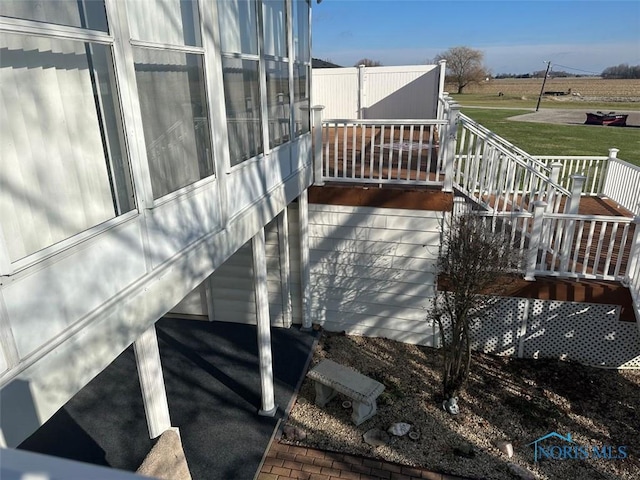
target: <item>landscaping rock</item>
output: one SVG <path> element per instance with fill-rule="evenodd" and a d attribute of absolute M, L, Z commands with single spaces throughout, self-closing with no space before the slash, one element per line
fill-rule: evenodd
<path fill-rule="evenodd" d="M 504 454 L 508 456 L 509 458 L 513 457 L 513 446 L 510 442 L 504 441 L 500 441 L 496 443 L 496 447 Z"/>
<path fill-rule="evenodd" d="M 389 442 L 390 438 L 388 434 L 384 431 L 379 429 L 374 428 L 367 431 L 363 436 L 363 440 L 368 444 L 374 446 L 378 446 L 385 445 Z"/>
<path fill-rule="evenodd" d="M 407 423 L 401 422 L 400 422 L 392 424 L 388 429 L 387 432 L 390 434 L 397 436 L 403 436 L 407 434 L 410 430 L 411 429 L 411 425 Z"/>

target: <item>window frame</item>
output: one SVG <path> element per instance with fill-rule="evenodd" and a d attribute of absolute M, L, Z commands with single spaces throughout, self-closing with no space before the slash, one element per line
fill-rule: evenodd
<path fill-rule="evenodd" d="M 121 27 L 126 30 L 127 66 L 131 68 L 133 76 L 133 82 L 130 87 L 133 101 L 135 106 L 135 121 L 140 155 L 145 166 L 143 173 L 145 184 L 147 188 L 146 199 L 147 208 L 152 209 L 182 196 L 189 195 L 193 190 L 210 183 L 214 183 L 218 176 L 218 168 L 214 137 L 214 127 L 217 127 L 213 113 L 214 103 L 212 82 L 211 67 L 208 57 L 213 55 L 211 48 L 214 44 L 210 40 L 208 31 L 204 26 L 204 19 L 208 13 L 202 0 L 193 0 L 193 6 L 197 9 L 198 19 L 195 29 L 201 44 L 200 46 L 185 45 L 157 42 L 132 38 L 128 23 L 129 17 L 126 13 L 127 1 L 105 0 L 106 3 L 119 3 L 118 7 L 124 13 L 120 15 Z M 140 107 L 140 101 L 137 82 L 135 76 L 134 48 L 153 49 L 201 56 L 204 101 L 207 111 L 207 120 L 209 131 L 209 145 L 210 159 L 213 170 L 211 174 L 167 193 L 157 198 L 154 198 L 149 160 L 144 135 L 144 124 Z"/>
<path fill-rule="evenodd" d="M 10 258 L 4 232 L 0 226 L 0 276 L 8 276 L 15 275 L 62 252 L 132 220 L 139 215 L 144 201 L 143 190 L 139 186 L 136 173 L 137 165 L 131 149 L 128 112 L 127 93 L 129 87 L 122 77 L 123 61 L 121 52 L 117 47 L 116 37 L 113 33 L 113 19 L 110 13 L 112 0 L 105 0 L 105 13 L 107 20 L 108 32 L 30 20 L 7 17 L 0 17 L 0 32 L 25 36 L 71 41 L 82 43 L 91 43 L 108 46 L 113 70 L 113 94 L 118 106 L 116 114 L 123 158 L 127 160 L 134 204 L 131 210 L 104 221 L 13 261 Z M 106 158 L 110 164 L 112 158 Z"/>

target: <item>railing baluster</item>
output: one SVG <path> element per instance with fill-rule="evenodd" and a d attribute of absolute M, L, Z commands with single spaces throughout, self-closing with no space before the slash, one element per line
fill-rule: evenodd
<path fill-rule="evenodd" d="M 621 270 L 624 264 L 624 255 L 628 238 L 629 239 L 630 223 L 626 223 L 623 229 L 623 231 L 619 249 L 619 255 L 615 266 L 614 275 L 615 278 L 619 278 L 629 274 L 628 269 L 622 273 Z"/>
<path fill-rule="evenodd" d="M 363 125 L 358 128 L 361 134 L 360 151 L 360 178 L 365 178 L 365 154 L 366 150 L 365 146 L 366 140 L 366 127 L 367 126 Z"/>
<path fill-rule="evenodd" d="M 401 173 L 402 169 L 402 159 L 404 140 L 404 124 L 400 126 L 399 141 L 400 149 L 399 147 L 398 158 L 397 179 L 401 179 L 402 175 Z"/>
<path fill-rule="evenodd" d="M 618 222 L 612 224 L 612 227 L 610 239 L 608 246 L 607 253 L 603 270 L 603 274 L 608 277 L 609 273 L 610 265 L 612 259 L 616 241 L 619 224 Z M 619 257 L 622 253 L 622 251 L 618 253 Z"/>
<path fill-rule="evenodd" d="M 424 125 L 420 125 L 419 132 L 419 139 L 417 159 L 417 165 L 416 169 L 417 173 L 417 178 L 420 178 L 422 162 L 422 153 L 423 143 L 424 129 Z M 429 172 L 427 168 L 426 175 L 426 180 L 429 181 Z M 429 127 L 432 128 L 434 127 Z"/>
<path fill-rule="evenodd" d="M 594 258 L 592 270 L 594 274 L 598 274 L 597 273 L 598 266 L 600 262 L 600 255 L 602 250 L 602 246 L 604 241 L 604 236 L 607 229 L 608 224 L 606 221 L 601 223 L 600 231 L 598 237 L 596 252 Z"/>
<path fill-rule="evenodd" d="M 409 144 L 408 148 L 407 169 L 407 174 L 406 179 L 407 181 L 411 180 L 411 169 L 413 145 L 414 125 L 411 123 L 409 131 Z M 417 181 L 420 179 L 416 176 L 415 180 Z"/>
<path fill-rule="evenodd" d="M 584 260 L 582 272 L 583 276 L 586 273 L 589 261 L 589 257 L 593 241 L 593 237 L 596 225 L 596 221 L 590 221 L 589 233 L 587 239 L 587 244 L 585 250 L 584 256 Z"/>
<path fill-rule="evenodd" d="M 573 245 L 574 246 L 573 250 L 574 250 L 573 260 L 572 265 L 570 269 L 571 273 L 575 273 L 577 268 L 579 257 L 580 247 L 582 240 L 584 230 L 585 222 L 584 220 L 580 220 L 576 223 L 578 223 L 578 234 L 575 241 Z"/>
<path fill-rule="evenodd" d="M 347 139 L 348 127 L 345 121 L 342 131 L 343 135 L 342 156 L 342 173 L 341 177 L 346 179 L 347 175 L 347 163 L 348 159 L 347 150 Z"/>
<path fill-rule="evenodd" d="M 355 123 L 353 123 L 351 131 L 352 131 L 351 140 L 352 155 L 351 156 L 351 177 L 356 179 L 356 144 L 357 134 L 356 129 L 357 127 Z"/>
<path fill-rule="evenodd" d="M 389 156 L 387 164 L 387 170 L 388 168 L 387 176 L 387 180 L 391 179 L 392 168 L 393 162 L 393 147 L 395 132 L 395 125 L 392 124 L 390 128 L 390 142 L 391 148 L 389 148 Z"/>
<path fill-rule="evenodd" d="M 379 171 L 378 180 L 382 180 L 382 176 L 383 168 L 382 169 L 384 158 L 383 150 L 384 138 L 385 130 L 385 126 L 384 123 L 381 127 L 380 139 L 379 152 L 380 150 L 379 161 Z"/>
<path fill-rule="evenodd" d="M 376 126 L 371 124 L 371 130 L 370 135 L 371 133 L 370 150 L 370 160 L 369 177 L 370 179 L 374 178 L 375 159 L 374 158 L 375 154 L 375 150 Z"/>

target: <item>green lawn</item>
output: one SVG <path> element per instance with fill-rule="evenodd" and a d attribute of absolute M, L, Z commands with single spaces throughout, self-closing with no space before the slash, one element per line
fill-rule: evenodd
<path fill-rule="evenodd" d="M 462 112 L 474 120 L 532 155 L 595 155 L 602 156 L 607 155 L 608 149 L 614 147 L 620 150 L 618 157 L 623 160 L 640 166 L 640 129 L 611 127 L 607 128 L 585 128 L 581 125 L 566 125 L 525 122 L 507 120 L 506 118 L 530 112 L 532 110 L 522 110 L 491 108 L 493 109 L 466 107 L 463 102 Z"/>
<path fill-rule="evenodd" d="M 506 95 L 499 97 L 494 94 L 468 94 L 455 94 L 451 95 L 453 99 L 464 107 L 472 107 L 476 106 L 483 107 L 512 108 L 535 109 L 537 102 L 537 96 L 529 97 L 523 100 L 522 96 L 510 95 Z M 603 102 L 567 101 L 560 101 L 553 97 L 543 97 L 540 106 L 542 108 L 581 109 L 590 109 L 595 111 L 638 110 L 640 106 L 637 102 Z"/>

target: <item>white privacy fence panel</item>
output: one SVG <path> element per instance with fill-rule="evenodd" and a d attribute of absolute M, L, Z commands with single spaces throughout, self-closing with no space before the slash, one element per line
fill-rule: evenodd
<path fill-rule="evenodd" d="M 382 67 L 373 67 L 364 69 L 363 86 L 363 118 L 368 119 L 436 119 L 439 71 L 438 65 L 423 65 L 421 66 Z"/>
<path fill-rule="evenodd" d="M 312 105 L 324 105 L 323 117 L 327 118 L 334 118 L 353 119 L 358 118 L 359 109 L 358 86 L 358 68 L 333 68 L 329 69 L 312 69 Z"/>
<path fill-rule="evenodd" d="M 617 202 L 620 205 L 637 214 L 640 214 L 640 167 L 636 166 L 612 157 L 609 161 L 608 169 L 602 192 L 606 196 Z"/>
<path fill-rule="evenodd" d="M 322 116 L 326 118 L 354 119 L 358 118 L 373 119 L 436 119 L 440 69 L 439 65 L 413 65 L 415 66 L 313 69 L 312 80 L 313 104 L 326 106 Z"/>

